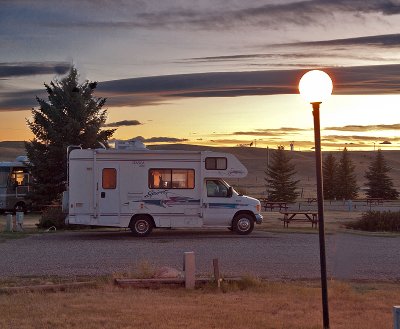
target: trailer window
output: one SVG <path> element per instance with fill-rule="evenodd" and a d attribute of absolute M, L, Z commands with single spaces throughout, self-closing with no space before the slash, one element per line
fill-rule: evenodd
<path fill-rule="evenodd" d="M 0 167 L 0 187 L 6 187 L 7 185 L 8 180 L 10 172 L 10 168 L 8 167 Z"/>
<path fill-rule="evenodd" d="M 193 189 L 195 186 L 195 175 L 193 169 L 149 169 L 149 188 L 154 189 Z"/>
<path fill-rule="evenodd" d="M 207 157 L 205 160 L 205 168 L 208 170 L 226 170 L 227 168 L 227 158 L 223 157 Z"/>
<path fill-rule="evenodd" d="M 13 168 L 10 179 L 11 179 L 11 186 L 27 186 L 28 184 L 28 179 L 29 181 L 28 174 L 26 168 L 20 168 L 14 167 L 16 168 Z"/>
<path fill-rule="evenodd" d="M 102 173 L 102 188 L 105 189 L 116 189 L 117 181 L 117 172 L 115 168 L 103 168 Z"/>

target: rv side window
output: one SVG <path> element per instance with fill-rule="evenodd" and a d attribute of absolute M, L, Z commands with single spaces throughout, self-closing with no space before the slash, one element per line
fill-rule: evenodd
<path fill-rule="evenodd" d="M 105 189 L 116 189 L 117 177 L 117 172 L 115 168 L 103 168 L 102 173 L 102 188 Z"/>
<path fill-rule="evenodd" d="M 11 181 L 11 186 L 27 186 L 28 184 L 28 175 L 25 168 L 21 168 L 15 167 L 13 169 L 10 177 Z"/>
<path fill-rule="evenodd" d="M 208 170 L 226 170 L 227 168 L 227 158 L 223 157 L 207 157 L 205 160 L 205 168 Z"/>
<path fill-rule="evenodd" d="M 194 189 L 195 185 L 195 174 L 193 169 L 149 169 L 149 188 L 154 189 Z"/>
<path fill-rule="evenodd" d="M 228 189 L 221 181 L 217 180 L 207 180 L 206 182 L 207 196 L 210 197 L 228 197 Z"/>
<path fill-rule="evenodd" d="M 6 187 L 9 178 L 10 172 L 10 168 L 8 167 L 0 167 L 0 187 Z"/>

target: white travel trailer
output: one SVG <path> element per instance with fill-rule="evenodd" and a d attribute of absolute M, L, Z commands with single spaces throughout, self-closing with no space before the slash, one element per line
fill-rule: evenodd
<path fill-rule="evenodd" d="M 0 211 L 12 211 L 21 210 L 25 212 L 30 206 L 31 202 L 27 195 L 29 191 L 29 187 L 30 175 L 27 166 L 28 160 L 26 156 L 20 156 L 11 162 L 0 162 Z"/>
<path fill-rule="evenodd" d="M 239 194 L 223 180 L 247 176 L 247 170 L 236 157 L 230 154 L 205 151 L 171 151 L 149 150 L 136 142 L 135 147 L 117 143 L 116 149 L 74 149 L 69 154 L 69 178 L 67 194 L 64 198 L 64 209 L 68 208 L 67 223 L 72 224 L 118 227 L 129 227 L 135 236 L 145 236 L 151 233 L 153 228 L 178 228 L 223 227 L 228 228 L 240 234 L 249 234 L 253 229 L 255 223 L 262 223 L 260 202 L 256 199 Z"/>

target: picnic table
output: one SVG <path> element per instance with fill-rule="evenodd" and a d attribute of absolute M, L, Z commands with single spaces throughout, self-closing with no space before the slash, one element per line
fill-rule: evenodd
<path fill-rule="evenodd" d="M 280 213 L 284 215 L 283 219 L 282 219 L 284 226 L 284 227 L 288 227 L 289 223 L 292 221 L 307 222 L 311 222 L 312 226 L 312 228 L 317 228 L 318 222 L 318 212 L 308 211 L 280 211 Z"/>
<path fill-rule="evenodd" d="M 308 199 L 307 197 L 307 202 L 308 204 L 312 204 L 313 202 L 317 202 L 317 198 L 309 197 Z"/>
<path fill-rule="evenodd" d="M 268 208 L 269 209 L 272 211 L 273 209 L 277 209 L 279 208 L 280 212 L 283 209 L 288 209 L 287 202 L 279 202 L 263 201 L 262 205 L 263 205 L 265 212 Z"/>
<path fill-rule="evenodd" d="M 370 206 L 375 205 L 383 204 L 384 200 L 383 198 L 368 198 L 366 199 L 367 205 L 367 206 L 370 205 Z"/>

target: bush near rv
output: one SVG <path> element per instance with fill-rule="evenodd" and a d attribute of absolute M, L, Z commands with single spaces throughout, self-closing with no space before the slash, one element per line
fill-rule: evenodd
<path fill-rule="evenodd" d="M 395 212 L 387 211 L 369 211 L 361 215 L 363 216 L 357 222 L 348 223 L 346 226 L 347 228 L 359 230 L 368 231 L 379 232 L 377 231 L 386 232 L 400 232 L 400 211 Z"/>

